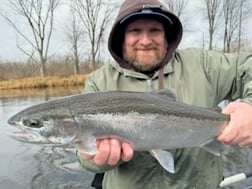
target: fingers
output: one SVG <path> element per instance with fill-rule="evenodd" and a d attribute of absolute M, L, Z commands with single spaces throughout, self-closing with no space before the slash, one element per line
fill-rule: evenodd
<path fill-rule="evenodd" d="M 116 139 L 110 139 L 110 152 L 107 163 L 109 165 L 113 165 L 117 164 L 120 159 L 121 155 L 121 146 L 120 142 Z"/>
<path fill-rule="evenodd" d="M 252 141 L 252 139 L 248 137 L 247 138 L 240 142 L 239 145 L 240 147 L 247 148 L 251 147 Z"/>
<path fill-rule="evenodd" d="M 89 160 L 93 159 L 94 162 L 98 165 L 102 165 L 106 163 L 109 155 L 110 153 L 110 144 L 108 139 L 103 139 L 105 140 L 98 140 L 96 145 L 97 147 L 97 152 L 98 150 L 97 154 L 93 155 L 90 155 L 85 153 L 81 153 L 81 157 L 85 160 Z"/>
<path fill-rule="evenodd" d="M 231 145 L 235 143 L 235 139 L 237 138 L 238 134 L 238 130 L 232 122 L 230 122 L 224 129 L 222 133 L 221 132 L 221 136 L 220 134 L 217 139 L 227 144 Z"/>
<path fill-rule="evenodd" d="M 107 161 L 110 153 L 110 144 L 109 139 L 104 139 L 100 141 L 99 141 L 97 146 L 98 152 L 94 157 L 93 160 L 97 165 L 102 165 L 106 164 Z"/>
<path fill-rule="evenodd" d="M 217 139 L 225 143 L 230 145 L 234 143 L 234 139 L 237 137 L 238 133 L 238 131 L 236 129 L 234 121 L 234 116 L 233 114 L 235 110 L 235 108 L 231 103 L 223 109 L 222 113 L 231 115 L 230 116 L 230 121 L 226 127 L 225 125 L 225 127 L 221 134 L 217 137 Z"/>
<path fill-rule="evenodd" d="M 104 164 L 111 165 L 116 165 L 120 160 L 127 161 L 131 160 L 133 156 L 134 151 L 132 147 L 129 143 L 124 143 L 126 142 L 121 143 L 119 140 L 115 139 L 103 139 L 97 141 L 97 154 L 93 155 L 89 155 L 84 153 L 81 153 L 81 157 L 85 160 L 89 160 L 93 159 L 94 163 L 99 166 L 106 165 Z"/>
<path fill-rule="evenodd" d="M 227 107 L 223 109 L 223 113 L 231 115 L 230 116 L 230 121 L 223 131 L 217 138 L 219 140 L 227 144 L 232 145 L 238 145 L 241 147 L 247 147 L 252 146 L 252 116 L 251 118 L 252 110 L 252 106 L 248 104 L 240 102 L 232 102 L 234 103 L 230 103 Z"/>
<path fill-rule="evenodd" d="M 133 150 L 132 146 L 130 144 L 126 143 L 122 143 L 122 157 L 121 157 L 123 161 L 127 161 L 126 162 L 131 160 L 133 156 L 134 151 Z"/>

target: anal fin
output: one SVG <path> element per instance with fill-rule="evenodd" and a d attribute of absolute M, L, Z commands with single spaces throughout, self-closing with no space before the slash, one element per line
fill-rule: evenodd
<path fill-rule="evenodd" d="M 222 143 L 216 140 L 212 139 L 210 140 L 205 143 L 199 146 L 203 149 L 210 153 L 215 155 L 220 156 L 222 151 L 223 151 L 223 147 Z"/>

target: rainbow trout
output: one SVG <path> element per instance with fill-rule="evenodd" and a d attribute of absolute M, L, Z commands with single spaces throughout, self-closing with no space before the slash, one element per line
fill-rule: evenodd
<path fill-rule="evenodd" d="M 215 138 L 221 131 L 230 118 L 229 116 L 214 110 L 189 105 L 176 101 L 174 94 L 169 90 L 156 92 L 132 92 L 114 91 L 87 93 L 60 98 L 52 100 L 26 108 L 9 119 L 8 123 L 17 127 L 22 130 L 11 134 L 12 137 L 20 141 L 33 143 L 59 145 L 73 144 L 80 151 L 90 154 L 96 154 L 96 140 L 104 138 L 117 138 L 122 141 L 126 141 L 130 143 L 136 151 L 150 151 L 163 167 L 170 172 L 174 172 L 174 164 L 172 154 L 166 150 L 191 147 L 199 147 L 204 149 L 211 153 L 218 155 L 221 149 L 216 143 Z"/>

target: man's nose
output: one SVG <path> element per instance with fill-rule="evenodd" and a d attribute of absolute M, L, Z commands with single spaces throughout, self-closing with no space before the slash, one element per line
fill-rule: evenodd
<path fill-rule="evenodd" d="M 140 43 L 143 45 L 148 45 L 152 43 L 152 39 L 150 34 L 147 32 L 143 32 L 140 36 Z"/>

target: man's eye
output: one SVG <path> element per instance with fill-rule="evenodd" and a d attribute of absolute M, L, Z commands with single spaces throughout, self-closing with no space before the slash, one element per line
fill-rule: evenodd
<path fill-rule="evenodd" d="M 152 30 L 151 28 L 151 32 L 161 32 L 161 30 L 157 28 L 153 28 Z"/>
<path fill-rule="evenodd" d="M 140 29 L 134 28 L 127 31 L 130 33 L 136 33 L 140 32 Z"/>

